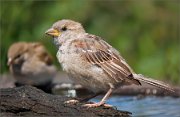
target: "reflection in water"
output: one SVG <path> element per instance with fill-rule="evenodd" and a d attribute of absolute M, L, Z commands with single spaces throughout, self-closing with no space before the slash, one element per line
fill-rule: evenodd
<path fill-rule="evenodd" d="M 136 97 L 126 97 L 116 96 L 112 96 L 108 101 L 107 99 L 107 103 L 113 105 L 117 107 L 117 109 L 121 110 L 125 110 L 131 112 L 133 117 L 180 117 L 180 98 L 162 97 L 147 97 L 139 99 Z M 98 98 L 97 96 L 97 98 L 90 100 L 96 102 L 100 100 L 102 98 Z"/>

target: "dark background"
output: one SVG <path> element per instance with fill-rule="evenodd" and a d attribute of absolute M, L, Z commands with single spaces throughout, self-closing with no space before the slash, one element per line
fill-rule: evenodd
<path fill-rule="evenodd" d="M 175 84 L 180 84 L 180 43 L 179 39 L 180 25 L 180 2 L 177 0 L 118 0 L 111 1 L 93 0 L 70 0 L 48 1 L 35 1 L 31 0 L 23 1 L 0 0 L 1 6 L 0 15 L 1 25 L 0 31 L 1 37 L 1 51 L 0 68 L 1 74 L 8 72 L 7 64 L 7 50 L 12 43 L 20 41 L 26 41 L 30 42 L 35 41 L 41 41 L 54 56 L 55 63 L 59 66 L 56 57 L 56 49 L 52 43 L 52 39 L 43 33 L 56 21 L 62 19 L 71 19 L 82 23 L 87 32 L 103 37 L 110 44 L 120 51 L 123 56 L 133 69 L 136 72 L 162 80 L 168 81 Z"/>

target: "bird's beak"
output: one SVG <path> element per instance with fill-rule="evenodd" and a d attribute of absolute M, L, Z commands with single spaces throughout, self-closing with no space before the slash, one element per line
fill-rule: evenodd
<path fill-rule="evenodd" d="M 9 58 L 7 64 L 9 67 L 13 62 L 12 58 Z"/>
<path fill-rule="evenodd" d="M 45 33 L 45 34 L 55 37 L 56 37 L 60 36 L 60 32 L 57 30 L 53 28 L 48 29 Z"/>

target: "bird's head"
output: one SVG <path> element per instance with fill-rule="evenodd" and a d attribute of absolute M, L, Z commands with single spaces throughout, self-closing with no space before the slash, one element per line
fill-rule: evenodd
<path fill-rule="evenodd" d="M 60 20 L 54 23 L 50 29 L 49 29 L 45 32 L 46 34 L 52 36 L 57 42 L 57 38 L 58 40 L 65 39 L 69 39 L 71 37 L 76 37 L 76 35 L 81 33 L 85 33 L 85 31 L 83 27 L 80 23 L 70 20 L 66 19 L 62 20 Z"/>
<path fill-rule="evenodd" d="M 51 28 L 46 31 L 45 33 L 48 35 L 55 37 L 59 37 L 59 36 L 71 33 L 78 33 L 85 32 L 84 29 L 80 23 L 70 20 L 64 19 L 65 20 L 60 20 L 54 23 Z"/>
<path fill-rule="evenodd" d="M 11 45 L 8 51 L 8 63 L 7 61 L 8 66 L 12 67 L 10 66 L 14 65 L 19 65 L 23 63 L 26 51 L 28 50 L 28 47 L 26 42 L 19 42 L 17 43 L 13 43 L 15 44 Z"/>

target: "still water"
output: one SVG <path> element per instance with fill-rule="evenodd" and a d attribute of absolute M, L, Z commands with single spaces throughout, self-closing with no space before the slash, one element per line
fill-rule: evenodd
<path fill-rule="evenodd" d="M 164 97 L 146 97 L 138 99 L 138 98 L 134 96 L 128 97 L 113 96 L 107 100 L 107 103 L 117 107 L 118 110 L 123 110 L 131 112 L 133 117 L 180 117 L 180 98 Z M 96 102 L 98 101 L 102 98 L 100 97 L 90 100 Z"/>

